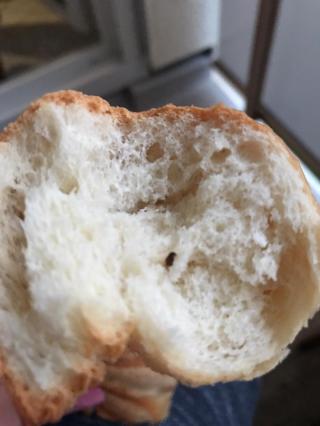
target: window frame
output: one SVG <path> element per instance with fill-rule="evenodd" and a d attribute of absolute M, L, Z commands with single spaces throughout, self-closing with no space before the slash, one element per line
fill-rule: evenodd
<path fill-rule="evenodd" d="M 269 62 L 270 55 L 274 39 L 277 21 L 283 0 L 260 0 L 257 11 L 257 16 L 255 25 L 255 29 L 250 58 L 248 80 L 246 86 L 240 83 L 236 76 L 224 65 L 222 61 L 218 61 L 216 65 L 220 72 L 240 90 L 246 101 L 246 113 L 253 118 L 262 120 L 273 128 L 276 133 L 283 139 L 294 153 L 314 172 L 316 176 L 320 177 L 320 162 L 305 145 L 299 137 L 295 134 L 273 113 L 263 104 L 262 99 L 263 88 L 266 78 Z"/>
<path fill-rule="evenodd" d="M 135 21 L 134 6 L 135 0 L 119 0 L 115 2 L 111 0 L 89 0 L 98 29 L 99 39 L 96 44 L 65 55 L 49 63 L 27 71 L 16 77 L 10 78 L 0 83 L 0 128 L 4 127 L 7 123 L 13 120 L 31 101 L 47 92 L 65 89 L 74 89 L 83 91 L 89 94 L 101 93 L 108 95 L 145 77 L 148 73 L 148 68 L 144 57 L 144 53 L 139 40 L 138 26 Z M 113 51 L 107 48 L 107 42 L 106 25 L 104 25 L 104 16 L 111 16 L 112 32 L 108 26 L 108 33 L 114 34 L 113 45 Z"/>

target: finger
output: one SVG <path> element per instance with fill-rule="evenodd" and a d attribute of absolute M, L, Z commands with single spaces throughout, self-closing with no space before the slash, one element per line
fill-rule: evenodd
<path fill-rule="evenodd" d="M 12 402 L 2 383 L 0 383 L 0 425 L 11 426 L 22 426 L 21 422 L 16 411 Z M 104 392 L 101 389 L 97 388 L 91 390 L 86 394 L 80 397 L 77 402 L 75 406 L 71 412 L 82 410 L 93 407 L 103 402 L 105 398 Z"/>
<path fill-rule="evenodd" d="M 77 411 L 93 407 L 103 402 L 105 398 L 105 394 L 104 393 L 101 389 L 97 388 L 91 390 L 87 393 L 79 398 L 73 410 L 71 411 Z"/>
<path fill-rule="evenodd" d="M 5 389 L 4 385 L 0 383 L 0 425 L 7 426 L 21 426 L 21 423 L 17 413 L 11 400 L 8 394 Z"/>

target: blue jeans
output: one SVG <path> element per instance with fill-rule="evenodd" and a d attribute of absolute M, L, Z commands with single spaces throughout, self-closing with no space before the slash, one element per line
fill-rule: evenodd
<path fill-rule="evenodd" d="M 249 382 L 236 382 L 203 387 L 194 389 L 185 387 L 180 385 L 175 394 L 170 417 L 160 425 L 163 426 L 251 426 L 252 424 L 256 403 L 259 395 L 259 382 L 257 380 Z M 80 414 L 74 414 L 66 417 L 59 423 L 55 426 L 119 426 L 119 423 L 107 422 L 94 416 L 90 417 Z"/>

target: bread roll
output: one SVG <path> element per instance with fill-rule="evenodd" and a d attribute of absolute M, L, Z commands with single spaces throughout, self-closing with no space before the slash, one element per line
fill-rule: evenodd
<path fill-rule="evenodd" d="M 302 173 L 299 162 L 271 129 L 250 119 L 243 113 L 220 106 L 204 109 L 171 105 L 141 113 L 133 113 L 121 108 L 114 108 L 99 98 L 66 91 L 47 95 L 34 103 L 0 135 L 0 346 L 1 362 L 0 371 L 27 425 L 57 421 L 83 391 L 104 381 L 107 366 L 117 361 L 130 343 L 140 352 L 144 363 L 155 371 L 196 386 L 221 381 L 249 379 L 271 370 L 288 352 L 287 346 L 319 307 L 319 210 Z"/>

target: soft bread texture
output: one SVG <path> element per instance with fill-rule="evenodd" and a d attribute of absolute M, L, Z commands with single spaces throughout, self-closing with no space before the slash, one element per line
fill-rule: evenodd
<path fill-rule="evenodd" d="M 30 106 L 22 116 L 1 134 L 0 155 L 0 224 L 2 243 L 0 247 L 0 334 L 1 372 L 27 424 L 34 425 L 57 420 L 86 389 L 102 381 L 106 373 L 105 364 L 114 363 L 124 352 L 129 341 L 153 370 L 194 385 L 254 377 L 268 371 L 286 355 L 288 345 L 319 306 L 319 244 L 320 228 L 319 211 L 305 180 L 298 161 L 269 127 L 254 122 L 242 113 L 220 106 L 207 109 L 168 106 L 142 113 L 133 113 L 121 108 L 113 108 L 101 99 L 66 90 L 45 96 Z"/>
<path fill-rule="evenodd" d="M 108 367 L 107 374 L 102 387 L 107 396 L 106 400 L 102 405 L 98 407 L 98 414 L 102 417 L 109 420 L 121 422 L 136 423 L 157 423 L 163 421 L 169 414 L 171 402 L 176 386 L 176 380 L 171 377 L 157 373 L 148 368 L 139 354 L 128 350 L 115 365 Z"/>

